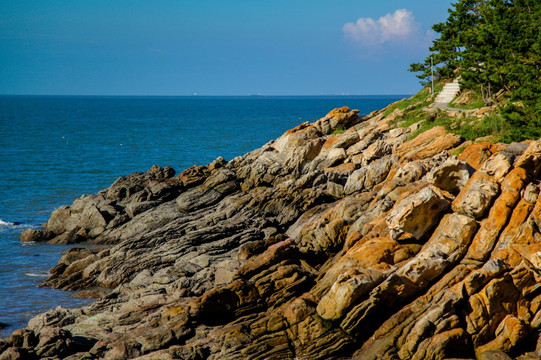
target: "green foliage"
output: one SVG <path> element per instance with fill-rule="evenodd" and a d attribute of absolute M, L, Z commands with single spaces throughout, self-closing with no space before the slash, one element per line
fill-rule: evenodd
<path fill-rule="evenodd" d="M 520 101 L 523 107 L 510 106 L 503 108 L 502 115 L 508 129 L 508 140 L 516 140 L 541 136 L 540 126 L 541 122 L 541 2 L 537 0 L 458 0 L 449 11 L 449 16 L 445 22 L 433 25 L 433 30 L 440 35 L 430 47 L 436 69 L 437 76 L 441 78 L 460 76 L 461 88 L 474 90 L 479 93 L 484 103 L 488 105 L 496 102 L 496 93 L 503 90 L 513 102 Z M 430 56 L 421 63 L 410 64 L 410 71 L 417 72 L 422 84 L 426 84 L 430 74 Z"/>
<path fill-rule="evenodd" d="M 538 103 L 531 106 L 526 106 L 522 103 L 510 103 L 502 108 L 502 114 L 508 124 L 509 130 L 507 134 L 505 134 L 504 141 L 508 142 L 515 141 L 522 141 L 528 139 L 536 139 L 541 137 L 541 120 L 540 116 L 541 112 L 541 107 Z"/>
<path fill-rule="evenodd" d="M 480 137 L 493 136 L 498 140 L 502 140 L 507 134 L 507 129 L 505 121 L 501 116 L 493 114 L 485 117 L 480 120 L 476 118 L 472 119 L 467 118 L 459 124 L 455 124 L 456 128 L 453 132 L 461 136 L 467 140 L 474 140 Z"/>
<path fill-rule="evenodd" d="M 430 103 L 430 97 L 431 87 L 425 87 L 415 95 L 409 98 L 401 100 L 390 107 L 384 112 L 384 116 L 390 115 L 395 109 L 404 110 L 411 106 L 421 107 L 426 106 Z M 443 89 L 444 83 L 439 83 L 435 85 L 435 94 L 439 93 Z"/>
<path fill-rule="evenodd" d="M 507 142 L 516 141 L 511 135 L 508 124 L 504 118 L 498 114 L 491 114 L 480 119 L 474 116 L 451 117 L 444 111 L 439 111 L 431 116 L 422 110 L 418 109 L 406 113 L 395 121 L 395 126 L 407 127 L 420 122 L 419 128 L 409 136 L 411 140 L 420 134 L 436 126 L 441 126 L 445 127 L 447 131 L 461 136 L 467 140 L 475 140 L 480 137 L 493 136 L 494 140 Z"/>
<path fill-rule="evenodd" d="M 334 135 L 338 135 L 343 134 L 346 130 L 346 129 L 343 125 L 339 125 L 332 133 Z"/>
<path fill-rule="evenodd" d="M 471 93 L 467 102 L 465 103 L 457 103 L 457 99 L 455 99 L 449 103 L 449 107 L 452 108 L 462 109 L 467 110 L 477 109 L 482 107 L 485 106 L 485 103 L 481 96 L 476 92 L 471 92 Z"/>
<path fill-rule="evenodd" d="M 450 154 L 452 156 L 457 156 L 459 155 L 465 150 L 466 146 L 462 146 L 460 147 L 459 147 L 451 151 Z"/>

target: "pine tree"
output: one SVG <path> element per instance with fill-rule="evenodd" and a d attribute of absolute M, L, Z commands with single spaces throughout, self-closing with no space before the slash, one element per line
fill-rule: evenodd
<path fill-rule="evenodd" d="M 433 30 L 439 35 L 430 48 L 438 76 L 445 78 L 460 76 L 461 88 L 477 90 L 487 105 L 496 102 L 495 94 L 503 90 L 507 94 L 509 102 L 502 112 L 510 128 L 510 141 L 541 136 L 541 2 L 537 0 L 460 0 L 449 9 L 449 15 L 446 21 L 433 26 Z M 421 63 L 410 64 L 410 71 L 417 72 L 423 84 L 430 75 L 430 56 Z"/>

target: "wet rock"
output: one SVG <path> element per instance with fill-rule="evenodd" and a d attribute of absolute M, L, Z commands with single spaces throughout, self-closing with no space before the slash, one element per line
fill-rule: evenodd
<path fill-rule="evenodd" d="M 32 229 L 25 229 L 21 234 L 21 242 L 44 242 L 50 240 L 53 236 L 54 238 L 54 233 L 47 231 Z"/>

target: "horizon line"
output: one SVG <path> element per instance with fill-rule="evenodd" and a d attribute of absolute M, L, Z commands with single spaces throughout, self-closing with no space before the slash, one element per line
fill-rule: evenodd
<path fill-rule="evenodd" d="M 0 97 L 191 97 L 195 98 L 214 97 L 240 97 L 253 98 L 276 97 L 364 97 L 387 96 L 412 96 L 413 92 L 409 94 L 403 93 L 401 94 L 318 94 L 306 95 L 308 94 L 285 95 L 276 94 L 268 95 L 259 94 L 241 95 L 227 95 L 205 94 L 177 95 L 145 95 L 125 94 L 121 95 L 117 94 L 112 95 L 110 94 L 0 94 Z"/>

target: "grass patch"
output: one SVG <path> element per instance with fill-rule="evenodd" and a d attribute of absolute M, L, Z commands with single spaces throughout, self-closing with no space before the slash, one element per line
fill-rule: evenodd
<path fill-rule="evenodd" d="M 425 120 L 417 130 L 410 135 L 411 140 L 420 134 L 437 126 L 443 126 L 449 132 L 459 135 L 465 139 L 473 141 L 480 137 L 494 136 L 496 141 L 502 141 L 508 133 L 508 129 L 504 120 L 500 115 L 494 114 L 480 119 L 476 117 L 467 117 L 459 118 L 447 116 L 440 113 L 434 118 L 425 117 Z M 416 121 L 412 122 L 412 119 L 405 119 L 404 125 L 409 126 L 419 121 L 419 117 Z"/>
<path fill-rule="evenodd" d="M 449 107 L 467 110 L 471 110 L 481 108 L 486 105 L 480 94 L 472 91 L 468 91 L 464 94 L 460 95 L 454 99 L 449 103 Z"/>
<path fill-rule="evenodd" d="M 342 125 L 338 126 L 332 133 L 334 135 L 338 135 L 343 134 L 346 130 L 346 128 Z"/>
<path fill-rule="evenodd" d="M 425 87 L 415 95 L 407 99 L 400 101 L 386 110 L 384 113 L 384 116 L 389 116 L 395 109 L 403 110 L 407 109 L 410 105 L 420 105 L 416 107 L 424 107 L 430 104 L 431 88 L 429 87 Z M 435 85 L 435 93 L 436 95 L 443 89 L 444 83 L 439 83 Z"/>
<path fill-rule="evenodd" d="M 453 126 L 453 118 L 446 116 L 439 115 L 433 118 L 427 118 L 421 125 L 418 130 L 417 130 L 410 135 L 410 140 L 427 131 L 437 126 L 444 126 L 447 130 L 451 130 Z"/>
<path fill-rule="evenodd" d="M 474 118 L 469 121 L 463 121 L 456 130 L 452 131 L 468 140 L 474 140 L 480 137 L 491 136 L 495 136 L 500 142 L 508 132 L 505 120 L 498 114 L 493 114 L 480 119 Z M 467 120 L 471 118 L 466 118 Z"/>
<path fill-rule="evenodd" d="M 461 154 L 466 148 L 468 146 L 461 146 L 451 151 L 450 154 L 452 156 L 457 156 Z"/>
<path fill-rule="evenodd" d="M 429 118 L 428 114 L 424 113 L 411 112 L 395 119 L 393 122 L 393 126 L 396 127 L 408 127 L 412 125 L 421 121 L 428 120 Z"/>

